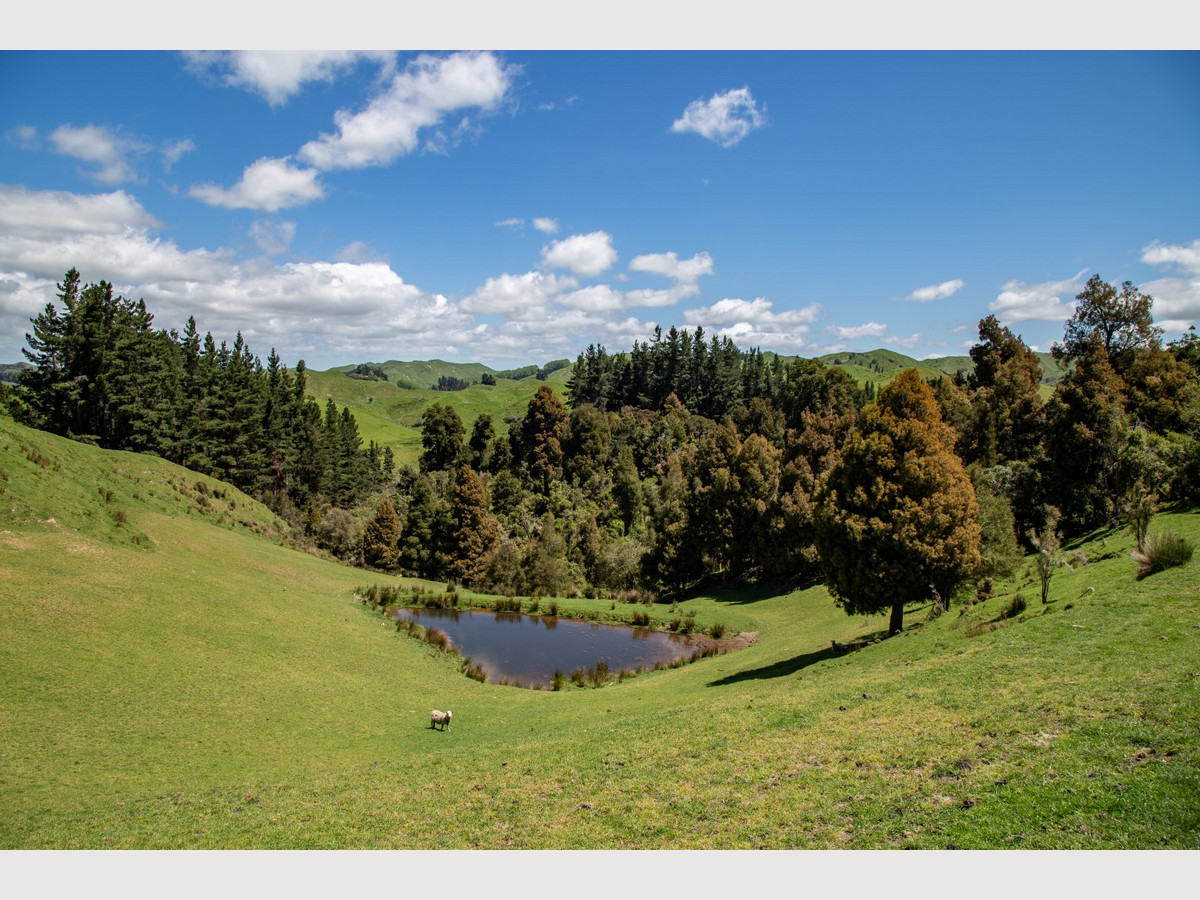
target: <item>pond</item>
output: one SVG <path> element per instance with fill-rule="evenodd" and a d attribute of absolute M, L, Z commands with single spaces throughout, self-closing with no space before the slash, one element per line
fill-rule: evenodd
<path fill-rule="evenodd" d="M 622 670 L 653 669 L 657 663 L 668 664 L 691 655 L 696 648 L 692 636 L 652 631 L 648 628 L 600 624 L 577 620 L 512 612 L 403 608 L 397 611 L 397 618 L 416 622 L 426 627 L 435 627 L 444 632 L 462 655 L 481 667 L 490 682 L 506 681 L 531 686 L 551 686 L 556 670 L 568 677 L 574 669 L 590 669 L 602 660 L 613 675 Z"/>

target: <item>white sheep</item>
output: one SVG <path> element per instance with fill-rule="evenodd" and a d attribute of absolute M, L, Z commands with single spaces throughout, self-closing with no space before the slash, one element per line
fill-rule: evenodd
<path fill-rule="evenodd" d="M 440 724 L 444 727 L 440 730 L 444 730 L 449 727 L 452 716 L 452 711 L 442 712 L 436 709 L 431 711 L 431 729 Z"/>

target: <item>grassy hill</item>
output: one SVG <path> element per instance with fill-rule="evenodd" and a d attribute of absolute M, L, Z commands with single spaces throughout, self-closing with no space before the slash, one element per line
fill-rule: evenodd
<path fill-rule="evenodd" d="M 543 383 L 550 384 L 561 396 L 570 374 L 570 369 L 560 369 L 551 373 L 544 382 L 532 377 L 516 380 L 498 378 L 495 386 L 475 384 L 461 391 L 435 391 L 428 387 L 444 375 L 473 380 L 495 371 L 479 364 L 460 364 L 435 361 L 401 363 L 393 361 L 379 365 L 389 377 L 388 381 L 357 379 L 347 375 L 355 366 L 347 366 L 309 374 L 309 393 L 323 403 L 330 397 L 341 406 L 349 406 L 357 420 L 364 443 L 370 440 L 393 448 L 398 464 L 417 464 L 421 451 L 421 415 L 428 406 L 437 403 L 454 407 L 464 422 L 468 436 L 477 417 L 483 412 L 491 415 L 498 432 L 506 433 L 510 422 L 523 419 L 530 401 Z"/>
<path fill-rule="evenodd" d="M 916 368 L 924 380 L 932 379 L 941 376 L 953 376 L 959 372 L 969 373 L 973 368 L 973 363 L 969 356 L 952 356 L 917 360 L 891 350 L 878 349 L 864 353 L 847 351 L 825 355 L 817 358 L 826 365 L 841 367 L 861 384 L 871 381 L 879 388 L 888 383 L 902 371 L 909 368 Z M 1050 354 L 1038 352 L 1043 374 L 1042 382 L 1044 398 L 1048 398 L 1053 388 L 1061 379 L 1064 373 Z"/>
<path fill-rule="evenodd" d="M 104 451 L 20 427 L 0 416 L 0 685 L 0 848 L 998 848 L 1196 848 L 1200 835 L 1200 678 L 1200 562 L 1135 581 L 1125 533 L 1096 534 L 1076 547 L 1090 561 L 1054 575 L 1051 605 L 1041 608 L 1029 566 L 994 599 L 931 618 L 928 607 L 909 609 L 905 634 L 835 657 L 829 642 L 871 638 L 886 628 L 884 618 L 847 618 L 819 585 L 790 589 L 747 587 L 709 591 L 679 604 L 701 624 L 759 633 L 749 648 L 599 688 L 535 691 L 477 683 L 460 674 L 458 660 L 400 633 L 354 598 L 355 586 L 400 581 L 328 563 L 279 543 L 280 525 L 266 509 L 227 486 L 150 457 Z M 1155 517 L 1152 532 L 1167 527 L 1200 541 L 1200 514 L 1179 511 Z M 559 602 L 563 609 L 628 618 L 637 607 L 583 599 Z M 428 710 L 454 709 L 451 731 L 430 731 Z M 1017 618 L 1000 617 L 1018 591 L 1030 606 Z"/>

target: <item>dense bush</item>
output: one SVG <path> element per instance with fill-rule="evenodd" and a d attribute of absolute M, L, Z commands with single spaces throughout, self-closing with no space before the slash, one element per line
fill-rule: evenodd
<path fill-rule="evenodd" d="M 1143 551 L 1133 550 L 1132 555 L 1138 565 L 1137 580 L 1169 568 L 1184 565 L 1191 560 L 1194 550 L 1194 545 L 1186 539 L 1171 532 L 1165 532 L 1147 537 Z"/>

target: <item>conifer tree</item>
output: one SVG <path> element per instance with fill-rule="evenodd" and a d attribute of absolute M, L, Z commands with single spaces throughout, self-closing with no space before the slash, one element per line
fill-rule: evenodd
<path fill-rule="evenodd" d="M 388 572 L 395 568 L 397 563 L 398 547 L 401 531 L 399 518 L 391 501 L 385 497 L 380 501 L 374 517 L 367 525 L 363 532 L 362 545 L 364 562 L 368 565 Z"/>
<path fill-rule="evenodd" d="M 496 519 L 489 513 L 486 492 L 482 479 L 469 465 L 461 464 L 450 500 L 452 530 L 450 534 L 447 571 L 448 577 L 467 585 L 475 584 L 486 571 L 489 555 L 497 540 L 499 529 Z"/>
<path fill-rule="evenodd" d="M 943 421 L 933 392 L 914 369 L 908 369 L 880 392 L 877 401 L 864 409 L 857 427 L 852 430 L 834 466 L 818 481 L 815 496 L 815 534 L 831 594 L 849 614 L 875 614 L 890 609 L 889 634 L 902 631 L 904 606 L 937 595 L 947 602 L 958 585 L 978 569 L 980 536 L 974 488 L 953 450 L 955 435 Z"/>

